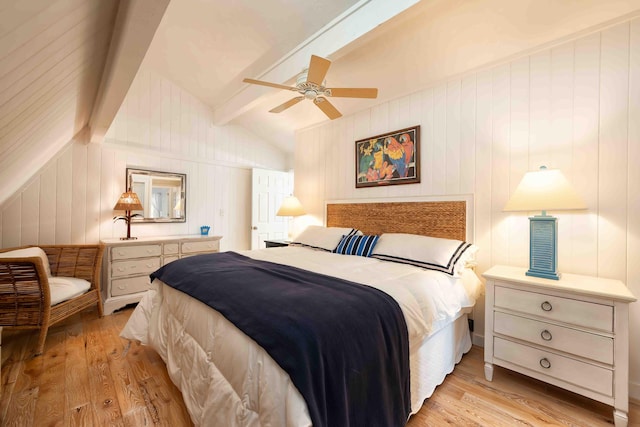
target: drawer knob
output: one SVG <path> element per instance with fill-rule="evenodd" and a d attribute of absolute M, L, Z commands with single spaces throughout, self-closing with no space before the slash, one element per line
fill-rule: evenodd
<path fill-rule="evenodd" d="M 547 301 L 546 301 L 541 304 L 541 306 L 542 310 L 548 312 L 552 310 L 552 304 Z"/>
<path fill-rule="evenodd" d="M 552 337 L 552 334 L 547 330 L 543 330 L 541 333 L 541 338 L 546 341 L 551 341 Z"/>
<path fill-rule="evenodd" d="M 545 369 L 549 369 L 551 366 L 551 365 L 550 361 L 546 358 L 541 358 L 539 364 L 540 362 L 540 366 Z"/>

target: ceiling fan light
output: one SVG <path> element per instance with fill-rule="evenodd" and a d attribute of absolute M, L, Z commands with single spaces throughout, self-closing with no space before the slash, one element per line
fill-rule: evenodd
<path fill-rule="evenodd" d="M 300 86 L 307 82 L 308 70 L 309 69 L 305 69 L 304 71 L 297 76 L 296 82 L 296 86 Z"/>
<path fill-rule="evenodd" d="M 316 91 L 312 90 L 308 90 L 306 91 L 305 91 L 304 95 L 306 99 L 312 100 L 316 98 L 318 94 Z"/>

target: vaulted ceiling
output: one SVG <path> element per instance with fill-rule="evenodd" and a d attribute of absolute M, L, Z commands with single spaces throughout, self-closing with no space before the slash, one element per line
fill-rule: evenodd
<path fill-rule="evenodd" d="M 294 131 L 329 120 L 312 102 L 302 102 L 278 115 L 267 111 L 292 97 L 292 92 L 242 83 L 244 77 L 291 85 L 314 53 L 333 61 L 326 78 L 329 87 L 378 87 L 378 100 L 335 98 L 331 101 L 345 116 L 409 94 L 443 79 L 560 39 L 640 11 L 640 0 L 474 0 L 12 0 L 0 1 L 0 205 L 17 190 L 70 140 L 102 142 L 140 66 L 150 67 L 205 102 L 212 109 L 215 125 L 238 124 L 289 152 L 293 151 Z"/>
<path fill-rule="evenodd" d="M 310 102 L 304 102 L 280 114 L 269 113 L 268 110 L 299 94 L 271 88 L 251 86 L 241 82 L 245 77 L 292 85 L 297 74 L 307 67 L 312 54 L 335 60 L 342 55 L 341 50 L 415 4 L 420 0 L 320 0 L 311 1 L 289 0 L 239 0 L 233 1 L 177 0 L 171 2 L 147 53 L 145 64 L 201 99 L 213 109 L 217 126 L 233 122 L 249 129 L 287 151 L 293 150 L 294 130 L 327 120 L 326 116 Z M 327 84 L 332 87 L 353 86 L 375 86 L 376 82 L 365 75 L 348 79 L 333 71 L 332 66 L 327 75 Z M 344 114 L 355 111 L 365 105 L 374 105 L 375 101 L 343 98 L 334 98 L 330 101 Z"/>

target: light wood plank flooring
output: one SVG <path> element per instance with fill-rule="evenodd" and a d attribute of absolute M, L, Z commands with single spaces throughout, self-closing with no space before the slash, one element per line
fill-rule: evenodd
<path fill-rule="evenodd" d="M 191 426 L 180 392 L 170 382 L 164 363 L 152 349 L 121 339 L 118 334 L 133 310 L 126 309 L 100 319 L 90 310 L 69 319 L 50 330 L 43 355 L 35 358 L 29 355 L 36 342 L 36 332 L 4 330 L 2 340 L 2 394 L 0 400 L 0 426 Z M 496 367 L 493 382 L 484 381 L 482 348 L 474 347 L 422 408 L 408 423 L 408 427 L 445 426 L 605 426 L 612 425 L 612 412 L 610 407 L 518 374 Z M 630 426 L 640 426 L 640 406 L 631 404 Z"/>

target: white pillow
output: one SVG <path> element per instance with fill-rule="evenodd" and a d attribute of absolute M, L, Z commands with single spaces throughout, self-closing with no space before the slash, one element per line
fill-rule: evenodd
<path fill-rule="evenodd" d="M 334 251 L 344 235 L 362 234 L 359 231 L 352 228 L 332 227 L 327 227 L 311 225 L 301 232 L 297 237 L 293 239 L 292 245 L 299 245 L 329 251 Z"/>
<path fill-rule="evenodd" d="M 466 266 L 467 262 L 472 261 L 477 251 L 477 246 L 458 240 L 439 238 L 409 234 L 397 233 L 385 233 L 380 236 L 371 256 L 380 259 L 395 262 L 408 264 L 431 270 L 440 271 L 455 277 L 459 276 L 460 271 Z"/>
<path fill-rule="evenodd" d="M 49 283 L 51 306 L 52 306 L 83 294 L 90 289 L 90 284 L 87 280 L 71 277 L 51 277 L 48 279 Z"/>
<path fill-rule="evenodd" d="M 37 247 L 30 247 L 28 248 L 19 249 L 0 253 L 0 258 L 18 258 L 37 257 L 41 257 L 44 267 L 45 271 L 48 277 L 51 277 L 51 271 L 49 262 L 48 258 L 46 254 L 41 248 Z"/>

